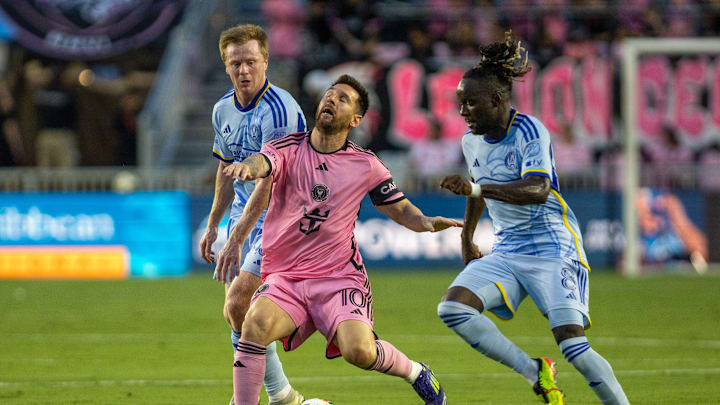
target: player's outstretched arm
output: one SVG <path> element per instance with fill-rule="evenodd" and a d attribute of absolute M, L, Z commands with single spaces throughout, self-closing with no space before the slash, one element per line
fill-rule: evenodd
<path fill-rule="evenodd" d="M 540 204 L 545 202 L 550 192 L 550 182 L 549 178 L 542 176 L 531 175 L 519 180 L 504 184 L 486 184 L 481 186 L 475 185 L 468 180 L 461 176 L 455 175 L 445 177 L 441 184 L 441 188 L 447 189 L 455 194 L 476 197 L 488 198 L 512 204 L 520 205 L 531 204 Z"/>
<path fill-rule="evenodd" d="M 241 163 L 235 163 L 226 167 L 223 172 L 226 176 L 239 179 L 244 181 L 247 180 L 253 180 L 266 177 L 270 174 L 271 170 L 270 164 L 265 156 L 260 153 L 255 153 L 247 158 Z"/>
<path fill-rule="evenodd" d="M 463 222 L 443 217 L 430 217 L 424 216 L 422 212 L 407 199 L 402 200 L 392 204 L 376 206 L 379 211 L 399 224 L 416 232 L 437 232 L 452 227 L 463 227 Z"/>
<path fill-rule="evenodd" d="M 233 183 L 232 179 L 223 175 L 223 170 L 229 166 L 227 163 L 220 161 L 218 167 L 216 174 L 216 178 L 213 203 L 211 209 L 208 219 L 206 230 L 200 242 L 200 252 L 203 259 L 208 263 L 215 263 L 215 254 L 212 250 L 212 244 L 216 241 L 218 234 L 218 226 L 224 214 L 234 197 Z"/>
<path fill-rule="evenodd" d="M 242 245 L 262 214 L 269 202 L 272 183 L 272 177 L 265 177 L 256 181 L 255 187 L 243 210 L 242 215 L 237 224 L 233 229 L 227 241 L 219 253 L 216 268 L 218 281 L 223 282 L 226 280 L 227 273 L 239 269 L 242 262 Z M 237 273 L 232 275 L 237 276 Z"/>
<path fill-rule="evenodd" d="M 467 264 L 471 261 L 482 257 L 478 247 L 473 241 L 475 231 L 479 220 L 486 206 L 485 201 L 481 198 L 467 198 L 463 230 L 461 236 L 462 257 L 465 264 Z"/>

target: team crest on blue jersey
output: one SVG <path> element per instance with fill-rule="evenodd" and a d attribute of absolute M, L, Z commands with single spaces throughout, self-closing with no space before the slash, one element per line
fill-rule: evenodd
<path fill-rule="evenodd" d="M 531 158 L 536 156 L 540 154 L 541 152 L 541 148 L 540 143 L 536 141 L 537 142 L 532 142 L 527 144 L 523 150 L 523 154 L 524 158 Z"/>
<path fill-rule="evenodd" d="M 262 135 L 261 134 L 261 128 L 258 126 L 252 125 L 249 132 L 252 139 L 257 142 L 261 142 Z"/>
<path fill-rule="evenodd" d="M 511 152 L 508 152 L 504 159 L 505 165 L 509 170 L 514 171 L 517 169 L 517 160 L 516 155 L 514 151 L 509 151 Z"/>
<path fill-rule="evenodd" d="M 324 184 L 316 184 L 313 188 L 311 192 L 312 197 L 314 201 L 321 202 L 326 201 L 329 195 L 329 191 L 328 187 Z"/>

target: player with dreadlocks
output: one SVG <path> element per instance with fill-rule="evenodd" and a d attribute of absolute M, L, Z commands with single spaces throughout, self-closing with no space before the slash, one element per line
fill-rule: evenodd
<path fill-rule="evenodd" d="M 503 335 L 483 311 L 488 310 L 502 320 L 510 320 L 525 297 L 530 295 L 540 310 L 549 320 L 550 327 L 563 355 L 586 379 L 589 385 L 604 404 L 629 404 L 627 399 L 608 362 L 590 347 L 584 332 L 590 325 L 588 306 L 588 274 L 590 270 L 583 248 L 582 238 L 576 217 L 560 195 L 549 132 L 537 118 L 520 113 L 510 106 L 512 83 L 530 70 L 524 50 L 508 31 L 504 42 L 493 43 L 481 49 L 481 61 L 464 75 L 457 88 L 460 113 L 470 128 L 461 140 L 471 180 L 458 175 L 445 177 L 440 187 L 467 197 L 464 227 L 462 234 L 462 256 L 466 266 L 453 282 L 438 307 L 438 314 L 444 323 L 480 353 L 511 368 L 525 377 L 542 401 L 552 404 L 564 404 L 564 394 L 556 385 L 555 362 L 545 357 L 533 359 Z M 495 231 L 495 241 L 492 253 L 483 257 L 473 241 L 474 230 L 486 206 Z"/>

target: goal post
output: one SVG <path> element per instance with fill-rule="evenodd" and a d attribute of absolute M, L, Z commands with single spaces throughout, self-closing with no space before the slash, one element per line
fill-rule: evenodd
<path fill-rule="evenodd" d="M 637 104 L 638 62 L 641 55 L 655 54 L 674 55 L 720 54 L 720 38 L 634 38 L 625 40 L 622 47 L 621 68 L 621 78 L 622 88 L 621 95 L 623 103 L 621 113 L 624 162 L 624 178 L 622 192 L 622 211 L 625 245 L 622 272 L 625 276 L 634 277 L 639 275 L 641 267 L 641 253 L 639 245 L 639 230 L 637 213 L 635 205 L 640 181 L 640 167 L 639 150 L 637 136 Z"/>

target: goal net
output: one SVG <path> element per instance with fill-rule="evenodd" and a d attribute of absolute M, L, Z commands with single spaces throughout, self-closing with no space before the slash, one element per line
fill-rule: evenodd
<path fill-rule="evenodd" d="M 621 105 L 623 150 L 622 216 L 625 241 L 621 271 L 628 276 L 636 276 L 653 268 L 662 269 L 672 268 L 672 262 L 684 260 L 688 267 L 702 273 L 708 270 L 708 261 L 717 261 L 718 241 L 717 231 L 720 227 L 720 178 L 720 53 L 720 38 L 684 39 L 637 38 L 625 40 L 622 47 Z M 654 153 L 664 157 L 653 165 L 643 165 L 644 155 Z M 652 138 L 658 151 L 649 151 L 646 146 Z"/>

